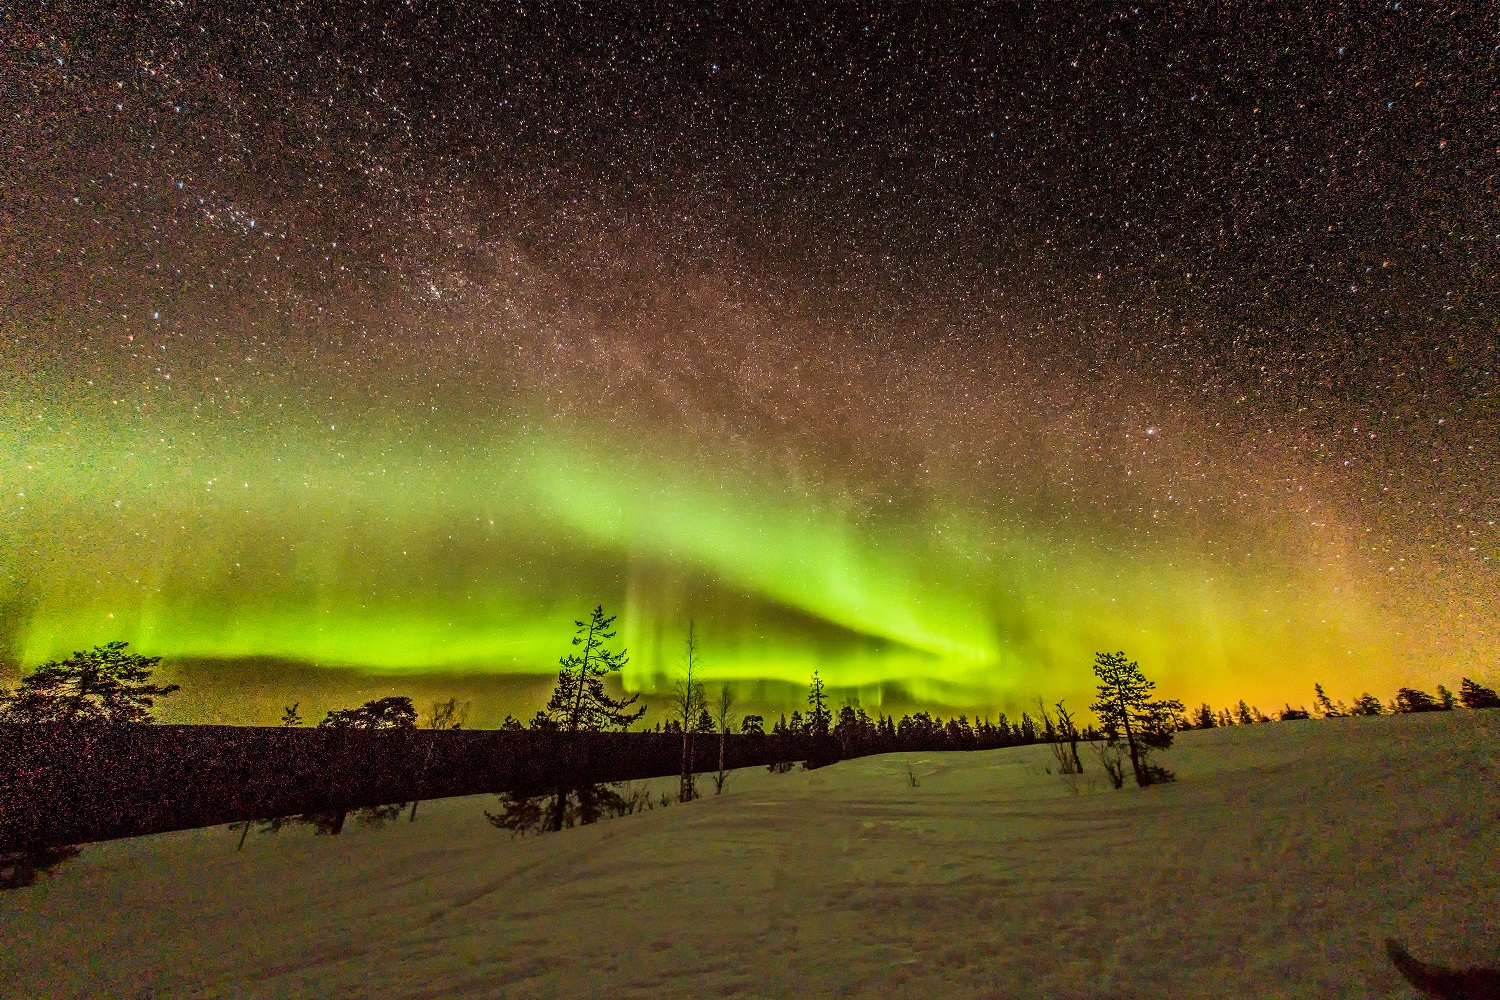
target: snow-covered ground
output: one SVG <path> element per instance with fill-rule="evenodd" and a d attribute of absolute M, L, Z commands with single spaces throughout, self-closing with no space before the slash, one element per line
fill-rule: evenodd
<path fill-rule="evenodd" d="M 0 894 L 0 993 L 17 996 L 482 997 L 1035 997 L 1414 996 L 1383 955 L 1382 939 L 1397 936 L 1421 959 L 1453 965 L 1500 964 L 1500 710 L 1286 723 L 1184 734 L 1162 759 L 1181 780 L 1149 790 L 1106 788 L 1091 754 L 1076 792 L 1053 773 L 1048 748 L 888 755 L 777 775 L 760 768 L 734 773 L 724 794 L 573 830 L 515 841 L 484 821 L 491 796 L 424 803 L 416 821 L 316 838 L 307 827 L 250 836 L 241 854 L 226 827 L 96 845 L 34 886 Z"/>

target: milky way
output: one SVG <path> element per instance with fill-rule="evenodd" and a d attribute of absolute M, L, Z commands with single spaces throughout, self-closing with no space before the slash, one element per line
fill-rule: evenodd
<path fill-rule="evenodd" d="M 661 4 L 649 17 L 529 4 L 504 6 L 332 7 L 311 24 L 275 7 L 231 16 L 197 6 L 23 16 L 4 73 L 0 419 L 0 602 L 11 671 L 113 637 L 195 668 L 215 718 L 268 722 L 297 691 L 265 677 L 236 703 L 245 671 L 325 670 L 323 699 L 339 702 L 339 679 L 542 675 L 554 669 L 576 618 L 603 602 L 633 653 L 624 686 L 650 695 L 670 680 L 690 618 L 705 639 L 707 672 L 773 709 L 818 668 L 844 699 L 990 711 L 1087 691 L 1093 652 L 1124 648 L 1181 698 L 1306 700 L 1314 679 L 1343 696 L 1500 671 L 1496 505 L 1500 129 L 1492 22 L 1394 5 L 1331 17 L 1253 11 L 1228 20 L 1140 10 L 1093 18 L 1011 4 L 973 14 L 748 11 L 726 16 Z"/>

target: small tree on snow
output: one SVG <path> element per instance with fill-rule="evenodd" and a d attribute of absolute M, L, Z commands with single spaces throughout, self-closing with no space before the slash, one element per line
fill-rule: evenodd
<path fill-rule="evenodd" d="M 1351 715 L 1358 716 L 1377 716 L 1384 713 L 1384 708 L 1379 699 L 1366 691 L 1355 701 L 1351 709 Z"/>
<path fill-rule="evenodd" d="M 468 701 L 460 705 L 454 697 L 444 702 L 433 702 L 427 714 L 423 718 L 422 727 L 436 732 L 460 730 L 467 720 L 470 706 Z M 419 773 L 419 786 L 425 780 L 436 745 L 435 741 L 429 741 Z M 414 822 L 420 800 L 413 800 L 408 822 Z"/>
<path fill-rule="evenodd" d="M 713 718 L 719 737 L 718 769 L 714 778 L 716 794 L 721 794 L 727 777 L 725 763 L 727 736 L 731 731 L 734 696 L 732 691 L 727 685 L 723 685 L 713 705 Z"/>
<path fill-rule="evenodd" d="M 705 698 L 702 684 L 697 678 L 700 657 L 694 622 L 690 621 L 686 641 L 683 669 L 674 685 L 671 707 L 682 734 L 681 761 L 678 801 L 687 802 L 697 797 L 693 764 L 693 735 L 698 729 L 698 716 L 704 709 Z"/>
<path fill-rule="evenodd" d="M 1156 684 L 1145 678 L 1136 662 L 1127 660 L 1123 652 L 1096 654 L 1095 672 L 1098 679 L 1099 700 L 1090 706 L 1114 741 L 1122 731 L 1138 785 L 1143 786 L 1171 779 L 1170 771 L 1148 765 L 1146 758 L 1150 749 L 1167 749 L 1173 741 L 1175 719 L 1184 709 L 1179 700 L 1153 700 L 1150 696 Z"/>
<path fill-rule="evenodd" d="M 151 712 L 156 698 L 179 690 L 179 684 L 159 685 L 150 683 L 150 675 L 162 658 L 127 653 L 127 642 L 113 641 L 84 652 L 76 651 L 65 660 L 47 662 L 22 679 L 16 692 L 0 696 L 0 722 L 31 724 L 148 724 L 154 721 Z"/>
<path fill-rule="evenodd" d="M 1059 766 L 1059 774 L 1082 774 L 1082 764 L 1077 752 L 1077 745 L 1080 739 L 1080 734 L 1071 715 L 1065 708 L 1062 701 L 1056 703 L 1057 720 L 1055 724 L 1049 715 L 1041 698 L 1037 698 L 1044 725 L 1044 730 L 1052 735 L 1049 741 L 1053 755 Z"/>

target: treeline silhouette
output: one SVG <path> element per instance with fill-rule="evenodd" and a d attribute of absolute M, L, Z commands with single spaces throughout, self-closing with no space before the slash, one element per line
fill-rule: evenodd
<path fill-rule="evenodd" d="M 697 797 L 696 776 L 709 772 L 720 792 L 731 769 L 759 765 L 782 771 L 798 761 L 815 768 L 842 759 L 892 752 L 980 750 L 1050 743 L 1062 775 L 1082 772 L 1078 743 L 1088 743 L 1117 789 L 1131 772 L 1142 786 L 1173 778 L 1148 756 L 1171 745 L 1174 731 L 1303 719 L 1500 707 L 1495 691 L 1464 677 L 1456 695 L 1439 685 L 1436 695 L 1403 687 L 1387 705 L 1366 692 L 1347 707 L 1315 684 L 1313 709 L 1286 707 L 1272 718 L 1242 700 L 1231 708 L 1186 711 L 1180 701 L 1154 699 L 1138 665 L 1120 653 L 1096 656 L 1099 700 L 1090 705 L 1101 725 L 1078 728 L 1062 702 L 1010 716 L 942 718 L 922 710 L 896 718 L 849 703 L 834 711 L 816 670 L 809 686 L 807 711 L 784 712 L 768 729 L 761 715 L 732 716 L 733 696 L 727 686 L 712 707 L 694 676 L 697 649 L 690 629 L 686 672 L 677 685 L 672 717 L 643 732 L 628 732 L 645 708 L 607 695 L 602 680 L 628 662 L 624 649 L 613 650 L 613 619 L 599 608 L 579 623 L 550 701 L 526 724 L 509 717 L 497 731 L 466 730 L 468 705 L 438 701 L 421 717 L 408 697 L 389 697 L 330 712 L 314 727 L 306 727 L 296 704 L 287 707 L 280 727 L 153 726 L 153 700 L 178 689 L 150 681 L 159 659 L 131 653 L 118 641 L 37 668 L 14 692 L 0 695 L 0 888 L 26 882 L 76 853 L 76 843 L 224 823 L 241 823 L 241 846 L 253 826 L 270 833 L 296 823 L 337 835 L 350 814 L 371 825 L 388 822 L 426 798 L 488 793 L 502 796 L 493 824 L 517 832 L 555 830 L 640 807 L 640 795 L 623 796 L 613 787 L 621 782 L 679 774 L 678 802 Z"/>
<path fill-rule="evenodd" d="M 1205 729 L 1283 721 L 1451 711 L 1460 706 L 1467 709 L 1500 708 L 1500 697 L 1494 689 L 1483 686 L 1464 676 L 1456 695 L 1443 685 L 1437 685 L 1436 695 L 1406 687 L 1399 688 L 1394 698 L 1387 703 L 1365 691 L 1349 705 L 1330 699 L 1320 682 L 1315 684 L 1312 711 L 1303 706 L 1294 708 L 1288 703 L 1280 710 L 1268 716 L 1242 699 L 1234 706 L 1215 710 L 1206 702 L 1191 713 L 1179 714 L 1174 723 L 1179 730 Z"/>

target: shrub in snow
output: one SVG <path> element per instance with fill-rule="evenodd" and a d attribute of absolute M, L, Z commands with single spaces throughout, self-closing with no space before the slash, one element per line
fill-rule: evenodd
<path fill-rule="evenodd" d="M 1091 744 L 1114 788 L 1119 789 L 1123 787 L 1124 781 L 1124 767 L 1125 753 L 1123 748 L 1117 741 L 1099 741 Z"/>

